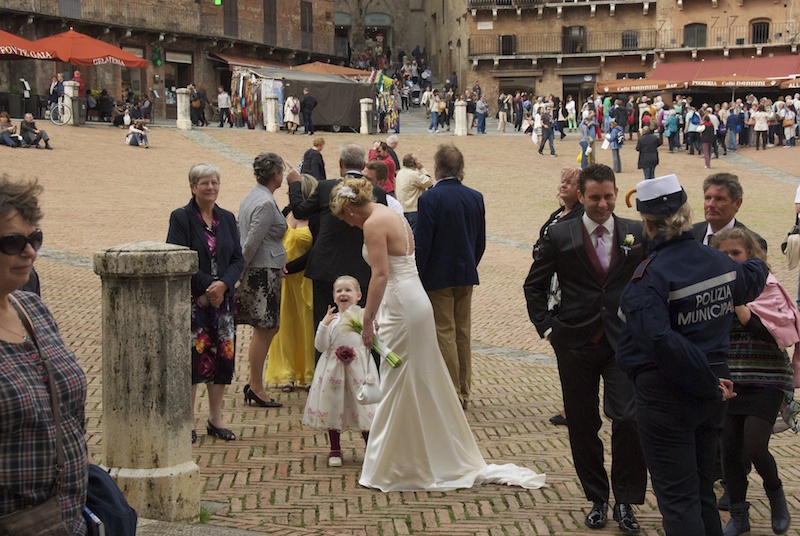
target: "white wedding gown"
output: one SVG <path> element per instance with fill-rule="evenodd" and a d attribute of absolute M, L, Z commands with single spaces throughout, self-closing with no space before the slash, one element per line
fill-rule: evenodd
<path fill-rule="evenodd" d="M 359 483 L 363 486 L 388 491 L 447 491 L 485 483 L 499 483 L 536 489 L 545 485 L 545 475 L 512 464 L 488 466 L 482 456 L 467 421 L 438 346 L 432 307 L 419 278 L 414 255 L 408 255 L 408 236 L 406 256 L 389 256 L 389 278 L 377 319 L 380 340 L 404 359 L 399 368 L 393 368 L 383 359 L 380 368 L 380 384 L 382 395 L 373 419 Z M 365 246 L 364 257 L 369 262 Z"/>

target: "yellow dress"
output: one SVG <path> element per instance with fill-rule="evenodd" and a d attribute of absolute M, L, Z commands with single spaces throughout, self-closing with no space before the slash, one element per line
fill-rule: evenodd
<path fill-rule="evenodd" d="M 280 329 L 271 344 L 266 372 L 266 385 L 281 385 L 295 382 L 299 385 L 311 385 L 315 372 L 314 355 L 313 297 L 312 283 L 302 271 L 284 277 L 282 283 L 280 314 Z M 294 228 L 289 225 L 283 238 L 287 261 L 294 260 L 309 251 L 312 245 L 312 235 L 309 227 Z"/>

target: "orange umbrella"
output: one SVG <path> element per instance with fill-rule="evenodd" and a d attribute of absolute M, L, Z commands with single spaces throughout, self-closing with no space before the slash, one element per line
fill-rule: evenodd
<path fill-rule="evenodd" d="M 76 65 L 94 65 L 111 64 L 123 67 L 138 68 L 146 68 L 147 61 L 106 42 L 98 40 L 70 29 L 66 32 L 34 41 L 34 44 L 47 49 L 54 50 L 59 60 Z"/>
<path fill-rule="evenodd" d="M 54 60 L 56 59 L 54 51 L 46 49 L 39 45 L 10 33 L 0 29 L 0 59 L 10 60 L 17 59 L 35 59 Z"/>

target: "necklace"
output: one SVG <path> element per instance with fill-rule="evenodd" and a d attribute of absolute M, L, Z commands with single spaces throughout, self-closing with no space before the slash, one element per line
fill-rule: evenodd
<path fill-rule="evenodd" d="M 1 325 L 0 324 L 0 329 L 13 334 L 24 339 L 27 339 L 27 334 L 24 333 L 20 333 L 16 331 L 11 330 Z"/>

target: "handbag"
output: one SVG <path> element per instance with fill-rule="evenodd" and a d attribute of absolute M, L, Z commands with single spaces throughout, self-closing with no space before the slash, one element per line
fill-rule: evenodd
<path fill-rule="evenodd" d="M 367 372 L 361 385 L 356 393 L 356 397 L 359 404 L 366 405 L 376 404 L 380 402 L 382 397 L 379 384 L 378 385 L 377 380 L 372 373 Z M 365 368 L 368 371 L 368 362 Z"/>
<path fill-rule="evenodd" d="M 112 477 L 102 468 L 93 464 L 89 464 L 88 471 L 88 481 L 86 505 L 102 522 L 106 530 L 106 534 L 110 536 L 135 536 L 137 524 L 137 513 L 128 503 L 123 494 Z"/>
<path fill-rule="evenodd" d="M 290 110 L 293 115 L 294 115 L 298 114 L 299 110 L 298 110 L 297 106 L 292 106 L 291 110 Z"/>
<path fill-rule="evenodd" d="M 791 127 L 794 125 L 794 121 L 790 118 L 789 118 L 782 120 L 782 126 L 785 127 Z"/>
<path fill-rule="evenodd" d="M 0 536 L 71 536 L 72 532 L 63 521 L 60 503 L 58 497 L 61 487 L 62 477 L 65 467 L 65 460 L 62 436 L 61 417 L 57 386 L 55 382 L 49 382 L 51 403 L 56 434 L 56 450 L 57 454 L 56 475 L 53 485 L 54 491 L 53 495 L 43 503 L 0 517 Z M 41 358 L 47 377 L 55 378 L 49 361 L 39 347 L 33 330 L 25 314 L 15 300 L 9 300 L 23 324 L 36 348 L 37 353 Z"/>
<path fill-rule="evenodd" d="M 192 100 L 191 102 L 191 106 L 196 109 L 202 108 L 201 107 L 201 101 L 199 100 Z"/>

